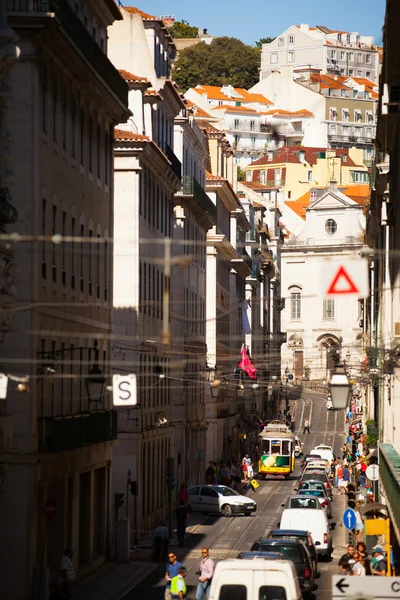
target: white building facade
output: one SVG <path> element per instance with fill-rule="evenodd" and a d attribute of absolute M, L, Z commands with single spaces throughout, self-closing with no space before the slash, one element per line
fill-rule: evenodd
<path fill-rule="evenodd" d="M 365 222 L 363 207 L 337 190 L 336 184 L 332 183 L 330 188 L 306 209 L 306 216 L 302 231 L 286 240 L 282 250 L 282 294 L 286 298 L 285 308 L 282 313 L 282 327 L 287 335 L 287 342 L 282 348 L 282 370 L 289 369 L 294 375 L 297 382 L 305 376 L 316 380 L 326 380 L 329 376 L 333 358 L 347 359 L 349 363 L 358 364 L 362 359 L 362 340 L 361 305 L 357 297 L 351 296 L 323 297 L 320 288 L 320 273 L 327 261 L 339 265 L 344 261 L 358 257 L 363 245 Z"/>
<path fill-rule="evenodd" d="M 355 32 L 334 31 L 322 26 L 311 27 L 306 23 L 299 26 L 293 25 L 271 42 L 262 46 L 260 80 L 268 76 L 272 71 L 279 70 L 284 66 L 290 66 L 295 67 L 307 65 L 321 69 L 325 73 L 330 73 L 334 75 L 364 77 L 377 82 L 379 75 L 379 58 L 378 51 L 372 36 L 363 36 Z"/>
<path fill-rule="evenodd" d="M 8 600 L 24 600 L 31 597 L 47 597 L 49 574 L 59 575 L 60 559 L 66 547 L 73 549 L 76 574 L 79 578 L 101 565 L 110 549 L 111 475 L 112 444 L 116 436 L 116 415 L 111 409 L 111 397 L 101 388 L 96 395 L 89 395 L 85 385 L 94 371 L 100 372 L 102 384 L 110 381 L 112 318 L 112 247 L 110 240 L 113 224 L 113 158 L 112 145 L 114 124 L 128 119 L 127 86 L 107 57 L 107 27 L 122 16 L 113 1 L 97 2 L 55 3 L 53 13 L 42 9 L 44 3 L 8 3 L 9 21 L 18 36 L 22 55 L 10 74 L 10 101 L 7 126 L 12 135 L 10 157 L 14 172 L 12 191 L 20 215 L 12 230 L 27 238 L 14 247 L 13 283 L 22 310 L 15 314 L 9 336 L 0 349 L 2 367 L 14 377 L 30 377 L 25 393 L 18 392 L 16 385 L 10 385 L 4 410 L 9 414 L 13 429 L 9 451 L 4 459 L 7 466 L 0 502 L 2 597 Z M 45 521 L 45 506 L 55 507 L 51 521 Z"/>

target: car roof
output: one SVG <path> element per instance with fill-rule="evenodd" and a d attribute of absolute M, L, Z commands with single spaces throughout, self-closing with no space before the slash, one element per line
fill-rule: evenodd
<path fill-rule="evenodd" d="M 262 544 L 270 544 L 277 545 L 280 541 L 282 544 L 289 545 L 298 545 L 302 546 L 304 544 L 299 540 L 288 540 L 284 538 L 264 538 L 259 540 L 258 539 L 257 543 Z"/>
<path fill-rule="evenodd" d="M 261 551 L 247 551 L 245 552 L 241 552 L 238 556 L 238 558 L 258 558 L 256 557 L 273 560 L 278 560 L 282 559 L 282 555 L 284 558 L 284 556 L 281 552 Z"/>
<path fill-rule="evenodd" d="M 310 533 L 306 530 L 302 530 L 282 529 L 278 529 L 274 530 L 271 530 L 270 535 L 274 536 L 279 534 L 282 535 L 291 535 L 308 536 Z"/>

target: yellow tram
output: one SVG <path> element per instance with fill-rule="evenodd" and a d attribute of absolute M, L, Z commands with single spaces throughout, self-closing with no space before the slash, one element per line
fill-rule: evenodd
<path fill-rule="evenodd" d="M 259 435 L 259 447 L 258 476 L 266 478 L 269 475 L 282 475 L 287 479 L 294 470 L 295 464 L 295 436 L 285 422 L 277 421 L 271 421 L 263 430 Z"/>

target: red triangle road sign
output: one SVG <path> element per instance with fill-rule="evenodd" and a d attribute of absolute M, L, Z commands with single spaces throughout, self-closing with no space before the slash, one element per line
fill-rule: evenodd
<path fill-rule="evenodd" d="M 359 294 L 359 290 L 352 280 L 343 266 L 340 266 L 332 281 L 332 282 L 326 292 L 326 295 L 351 294 Z"/>

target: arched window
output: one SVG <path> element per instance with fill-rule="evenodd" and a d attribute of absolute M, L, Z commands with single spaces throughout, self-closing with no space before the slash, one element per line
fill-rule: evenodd
<path fill-rule="evenodd" d="M 291 320 L 301 320 L 301 291 L 302 293 L 301 287 L 295 286 L 290 289 L 290 297 L 291 305 L 290 303 L 291 317 L 290 315 Z"/>

